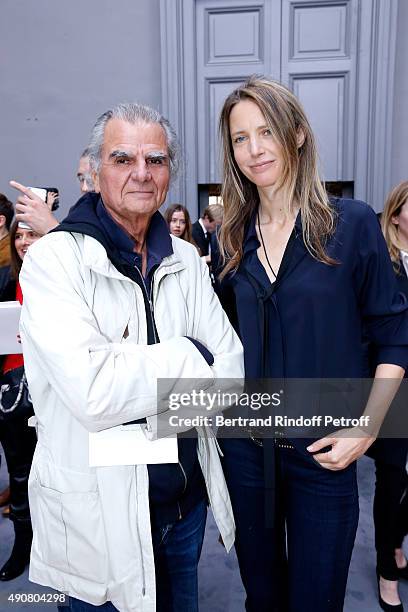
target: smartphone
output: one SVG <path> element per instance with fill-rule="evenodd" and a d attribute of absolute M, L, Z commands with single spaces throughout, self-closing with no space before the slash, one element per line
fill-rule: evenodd
<path fill-rule="evenodd" d="M 41 188 L 29 187 L 30 190 L 36 195 L 44 201 L 44 204 L 46 201 L 47 193 L 46 189 Z M 31 229 L 31 227 L 27 224 L 23 222 L 19 221 L 18 226 L 19 227 L 23 229 Z"/>

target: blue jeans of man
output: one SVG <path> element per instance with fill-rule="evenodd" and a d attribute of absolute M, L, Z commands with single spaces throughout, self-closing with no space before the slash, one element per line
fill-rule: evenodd
<path fill-rule="evenodd" d="M 155 562 L 156 580 L 156 612 L 198 612 L 198 588 L 197 567 L 201 552 L 204 535 L 207 511 L 206 502 L 202 501 L 182 519 L 176 522 L 152 529 L 152 536 Z M 68 606 L 57 607 L 60 612 L 114 612 L 116 609 L 111 602 L 98 606 L 93 605 L 71 597 Z"/>

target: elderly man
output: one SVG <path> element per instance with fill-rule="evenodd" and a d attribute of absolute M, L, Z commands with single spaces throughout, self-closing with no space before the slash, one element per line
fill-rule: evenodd
<path fill-rule="evenodd" d="M 234 526 L 231 508 L 214 438 L 204 429 L 201 436 L 175 439 L 175 459 L 150 464 L 148 459 L 116 465 L 116 455 L 123 452 L 121 441 L 114 447 L 114 436 L 143 437 L 145 445 L 153 445 L 141 434 L 157 411 L 157 379 L 205 379 L 210 389 L 217 390 L 220 378 L 243 376 L 242 347 L 212 291 L 207 269 L 192 245 L 170 235 L 158 209 L 165 200 L 170 178 L 178 167 L 176 137 L 169 123 L 152 108 L 127 103 L 105 113 L 95 123 L 89 146 L 96 192 L 84 195 L 64 222 L 55 230 L 29 248 L 20 277 L 24 299 L 21 326 L 26 371 L 37 419 L 38 441 L 29 483 L 34 534 L 29 579 L 70 594 L 70 610 L 118 610 L 129 612 L 177 611 L 190 612 L 198 610 L 197 568 L 204 532 L 207 495 L 227 550 L 233 543 Z M 101 443 L 103 461 L 89 467 L 89 451 Z"/>

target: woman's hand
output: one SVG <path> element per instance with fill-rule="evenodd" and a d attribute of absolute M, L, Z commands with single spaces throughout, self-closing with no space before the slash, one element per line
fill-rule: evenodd
<path fill-rule="evenodd" d="M 344 469 L 354 461 L 364 454 L 375 440 L 375 436 L 370 436 L 358 427 L 340 430 L 315 442 L 306 449 L 311 453 L 316 453 L 312 457 L 323 467 L 335 471 Z M 317 453 L 315 452 L 328 446 L 332 446 L 331 450 L 327 452 Z"/>
<path fill-rule="evenodd" d="M 306 449 L 312 453 L 329 446 L 333 446 L 329 452 L 318 453 L 313 456 L 322 467 L 333 470 L 340 470 L 345 468 L 351 463 L 363 455 L 375 440 L 389 407 L 397 392 L 405 371 L 402 367 L 393 364 L 378 364 L 370 393 L 363 415 L 367 420 L 368 425 L 366 430 L 357 427 L 340 430 L 315 442 Z"/>
<path fill-rule="evenodd" d="M 40 197 L 36 195 L 27 187 L 15 181 L 10 181 L 10 185 L 21 192 L 16 201 L 16 217 L 17 221 L 25 223 L 35 232 L 43 236 L 59 224 L 48 206 Z"/>

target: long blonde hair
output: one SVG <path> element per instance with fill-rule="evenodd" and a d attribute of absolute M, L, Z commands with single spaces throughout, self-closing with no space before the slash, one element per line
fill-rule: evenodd
<path fill-rule="evenodd" d="M 250 100 L 258 106 L 272 132 L 274 138 L 281 148 L 284 164 L 284 170 L 279 186 L 284 188 L 286 196 L 286 214 L 293 213 L 293 203 L 297 202 L 301 209 L 304 242 L 310 254 L 316 259 L 327 264 L 337 263 L 325 253 L 325 245 L 327 238 L 333 233 L 335 225 L 335 215 L 330 203 L 324 186 L 320 180 L 318 172 L 317 151 L 314 136 L 309 123 L 298 100 L 288 89 L 277 82 L 265 77 L 251 76 L 246 82 L 232 92 L 224 102 L 219 121 L 219 130 L 222 144 L 223 176 L 222 196 L 224 207 L 224 219 L 220 234 L 220 249 L 225 265 L 221 278 L 227 273 L 236 271 L 242 258 L 245 226 L 259 202 L 257 187 L 240 170 L 235 160 L 231 139 L 229 123 L 231 111 L 236 104 L 242 100 Z M 302 132 L 304 136 L 304 143 L 298 148 L 298 135 Z"/>
<path fill-rule="evenodd" d="M 392 218 L 399 215 L 403 206 L 408 200 L 408 181 L 404 181 L 397 185 L 390 193 L 387 198 L 381 218 L 381 226 L 395 271 L 398 272 L 400 268 L 400 252 L 403 248 L 399 240 L 398 225 L 393 223 Z"/>

